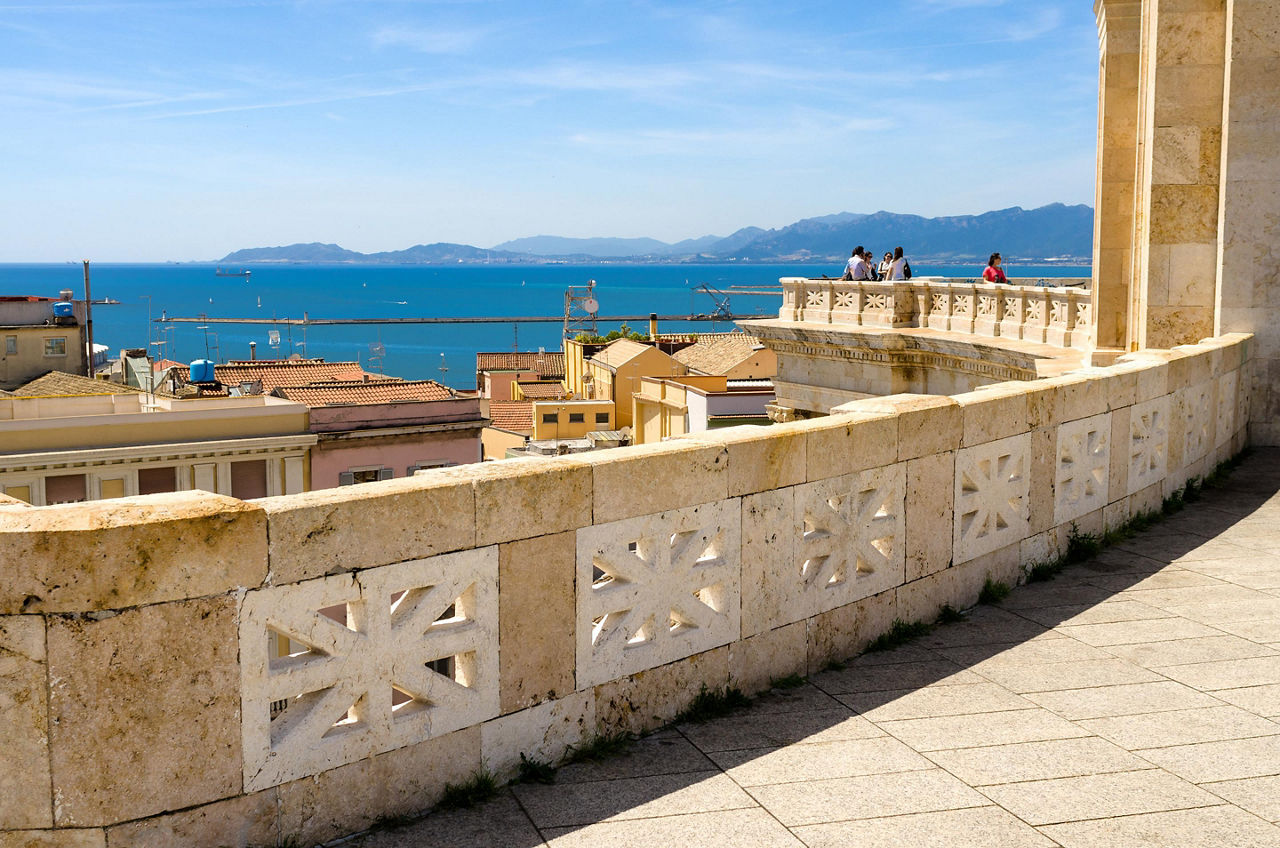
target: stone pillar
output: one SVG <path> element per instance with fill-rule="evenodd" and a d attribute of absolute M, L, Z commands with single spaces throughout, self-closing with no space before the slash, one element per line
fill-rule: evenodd
<path fill-rule="evenodd" d="M 1220 264 L 1217 282 L 1217 333 L 1246 332 L 1256 334 L 1255 379 L 1252 395 L 1250 438 L 1254 444 L 1280 445 L 1280 323 L 1277 319 L 1280 302 L 1280 90 L 1276 79 L 1280 78 L 1280 5 L 1274 0 L 1227 0 L 1228 77 L 1223 138 Z"/>
<path fill-rule="evenodd" d="M 1128 328 L 1133 292 L 1135 221 L 1135 192 L 1138 152 L 1141 3 L 1134 0 L 1096 0 L 1095 11 L 1098 19 L 1100 46 L 1100 75 L 1098 165 L 1096 189 L 1092 305 L 1097 324 L 1096 346 L 1101 349 L 1128 350 L 1130 341 Z"/>
<path fill-rule="evenodd" d="M 1139 278 L 1145 285 L 1145 318 L 1138 330 L 1142 347 L 1166 348 L 1197 341 L 1213 334 L 1218 250 L 1218 220 L 1225 62 L 1226 0 L 1149 0 L 1142 59 L 1145 95 L 1145 142 L 1141 169 L 1145 180 L 1139 206 Z"/>

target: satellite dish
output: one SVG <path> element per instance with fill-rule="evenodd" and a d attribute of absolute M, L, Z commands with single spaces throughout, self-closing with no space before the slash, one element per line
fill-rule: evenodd
<path fill-rule="evenodd" d="M 583 303 L 583 307 L 586 312 L 593 315 L 599 311 L 599 302 L 593 297 L 588 297 Z"/>
<path fill-rule="evenodd" d="M 377 342 L 369 344 L 369 350 L 372 356 L 377 357 L 381 357 L 385 355 L 385 345 L 380 342 Z"/>

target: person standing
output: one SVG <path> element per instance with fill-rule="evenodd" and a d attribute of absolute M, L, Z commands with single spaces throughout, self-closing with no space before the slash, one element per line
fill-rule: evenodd
<path fill-rule="evenodd" d="M 1002 267 L 1002 259 L 1001 254 L 997 252 L 992 254 L 989 259 L 988 265 L 983 274 L 983 280 L 987 282 L 1003 285 L 1008 285 L 1008 280 Z"/>
<path fill-rule="evenodd" d="M 863 251 L 862 246 L 858 246 L 852 251 L 851 256 L 846 265 L 842 280 L 849 281 L 856 279 L 855 273 L 861 260 L 861 255 Z"/>
<path fill-rule="evenodd" d="M 887 279 L 895 281 L 907 280 L 911 279 L 912 273 L 909 264 L 905 258 L 903 248 L 899 246 L 895 248 L 892 255 L 889 273 Z"/>
<path fill-rule="evenodd" d="M 892 252 L 886 252 L 883 257 L 878 269 L 879 279 L 886 280 L 892 279 L 891 274 L 894 255 Z"/>

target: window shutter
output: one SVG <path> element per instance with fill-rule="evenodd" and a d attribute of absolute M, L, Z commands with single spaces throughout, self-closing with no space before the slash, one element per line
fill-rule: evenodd
<path fill-rule="evenodd" d="M 378 480 L 388 480 L 393 478 L 393 469 L 385 467 L 380 469 L 379 470 Z"/>
<path fill-rule="evenodd" d="M 340 472 L 339 477 L 339 486 L 346 486 L 354 484 L 354 473 L 349 471 Z"/>
<path fill-rule="evenodd" d="M 407 467 L 406 472 L 406 477 L 413 477 L 420 468 L 421 467 L 415 464 Z"/>

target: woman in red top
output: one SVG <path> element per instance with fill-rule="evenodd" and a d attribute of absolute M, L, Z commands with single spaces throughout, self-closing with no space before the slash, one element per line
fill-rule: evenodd
<path fill-rule="evenodd" d="M 990 258 L 988 265 L 983 274 L 984 281 L 994 283 L 1008 285 L 1008 280 L 1001 266 L 1002 262 L 1002 256 L 998 253 L 993 253 Z"/>

